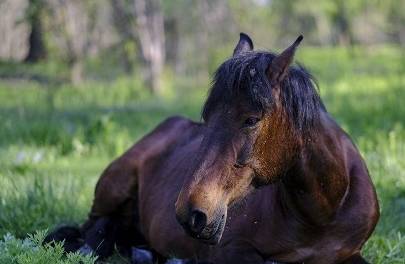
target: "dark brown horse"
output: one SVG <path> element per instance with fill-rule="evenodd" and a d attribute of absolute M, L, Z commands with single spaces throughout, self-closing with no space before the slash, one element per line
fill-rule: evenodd
<path fill-rule="evenodd" d="M 367 263 L 360 255 L 360 250 L 374 229 L 379 217 L 379 209 L 375 191 L 364 162 L 348 135 L 338 126 L 326 111 L 316 91 L 312 77 L 303 67 L 292 65 L 294 53 L 301 40 L 301 36 L 281 54 L 253 51 L 253 43 L 247 35 L 242 33 L 232 57 L 223 63 L 216 72 L 212 88 L 202 111 L 203 123 L 197 123 L 181 117 L 170 118 L 162 123 L 111 164 L 103 173 L 96 187 L 94 203 L 88 220 L 81 230 L 87 244 L 80 251 L 94 250 L 103 256 L 110 255 L 113 242 L 124 247 L 144 244 L 160 256 L 193 259 L 215 263 L 264 263 L 272 261 L 291 263 Z"/>

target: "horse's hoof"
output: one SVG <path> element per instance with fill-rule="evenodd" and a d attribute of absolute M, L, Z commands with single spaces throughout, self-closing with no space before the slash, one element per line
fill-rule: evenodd
<path fill-rule="evenodd" d="M 83 255 L 89 255 L 93 254 L 93 250 L 88 244 L 84 244 L 83 246 L 78 249 L 78 252 Z"/>
<path fill-rule="evenodd" d="M 131 263 L 134 264 L 153 264 L 153 253 L 147 250 L 133 247 L 132 250 Z"/>

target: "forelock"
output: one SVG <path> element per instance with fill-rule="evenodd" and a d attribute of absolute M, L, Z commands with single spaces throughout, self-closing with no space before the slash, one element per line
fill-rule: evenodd
<path fill-rule="evenodd" d="M 211 88 L 207 99 L 203 107 L 202 113 L 202 117 L 205 121 L 212 112 L 221 107 L 232 104 L 235 100 L 241 96 L 253 107 L 259 110 L 266 110 L 270 108 L 274 100 L 271 92 L 274 87 L 271 87 L 267 75 L 267 71 L 270 64 L 276 55 L 272 53 L 252 51 L 243 53 L 237 56 L 230 58 L 223 63 L 215 73 Z M 315 81 L 311 74 L 302 65 L 296 65 L 289 68 L 287 76 L 281 84 L 281 102 L 291 121 L 299 131 L 304 131 L 310 129 L 319 118 L 319 110 L 325 110 L 317 92 Z"/>

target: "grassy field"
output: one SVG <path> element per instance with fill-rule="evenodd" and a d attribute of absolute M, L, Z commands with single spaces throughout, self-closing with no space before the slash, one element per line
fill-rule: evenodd
<path fill-rule="evenodd" d="M 90 80 L 78 87 L 72 87 L 64 81 L 68 73 L 66 68 L 56 63 L 37 65 L 27 65 L 0 63 L 0 263 L 60 263 L 61 259 L 66 263 L 77 263 L 80 257 L 73 255 L 63 259 L 59 248 L 53 249 L 38 246 L 44 233 L 39 233 L 30 239 L 23 239 L 29 233 L 52 228 L 61 223 L 79 223 L 85 219 L 92 201 L 94 187 L 100 173 L 109 162 L 167 116 L 177 113 L 198 120 L 201 106 L 207 92 L 208 84 L 198 85 L 188 81 L 171 81 L 167 86 L 168 92 L 159 98 L 148 96 L 137 80 L 128 77 L 108 78 L 109 69 L 98 67 L 103 73 L 95 74 L 90 62 L 88 69 Z M 364 248 L 363 255 L 372 263 L 405 263 L 405 51 L 398 48 L 390 47 L 354 48 L 350 50 L 322 48 L 307 48 L 299 52 L 297 59 L 310 69 L 319 82 L 321 96 L 330 112 L 353 138 L 366 160 L 380 199 L 381 219 L 375 232 Z M 109 262 L 126 263 L 117 256 Z M 93 259 L 87 258 L 83 263 L 92 263 Z M 105 76 L 100 79 L 92 76 Z"/>

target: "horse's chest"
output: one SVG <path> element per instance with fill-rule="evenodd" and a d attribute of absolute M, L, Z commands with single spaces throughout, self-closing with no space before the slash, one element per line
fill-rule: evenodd
<path fill-rule="evenodd" d="M 225 244 L 235 240 L 243 240 L 248 242 L 249 246 L 253 246 L 263 257 L 267 258 L 274 257 L 277 259 L 285 259 L 291 261 L 308 258 L 314 254 L 314 242 L 321 234 L 313 233 L 296 221 L 293 217 L 289 217 L 287 212 L 277 202 L 277 186 L 270 186 L 258 190 L 250 195 L 242 205 L 237 206 L 229 211 L 228 221 L 225 229 L 223 241 Z"/>
<path fill-rule="evenodd" d="M 252 243 L 256 249 L 263 257 L 284 262 L 297 262 L 303 259 L 307 259 L 314 255 L 315 252 L 314 247 L 314 240 L 317 240 L 315 233 L 313 238 L 310 239 L 305 231 L 293 224 L 287 220 L 282 221 L 278 219 L 274 219 L 273 224 L 268 224 L 272 222 L 267 221 L 262 223 L 257 223 L 257 229 L 252 239 Z"/>

